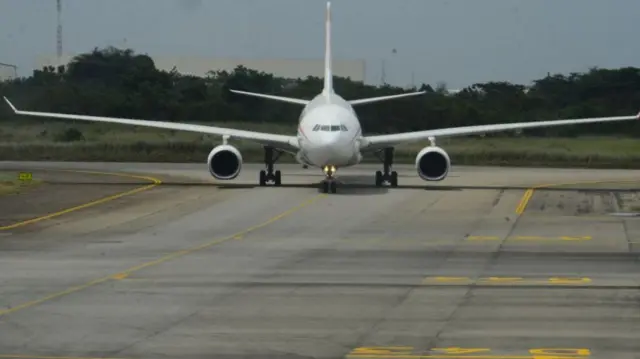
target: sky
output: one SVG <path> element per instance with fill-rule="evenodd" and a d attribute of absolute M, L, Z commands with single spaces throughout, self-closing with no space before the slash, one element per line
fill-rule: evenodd
<path fill-rule="evenodd" d="M 426 83 L 433 85 L 443 81 L 450 89 L 462 88 L 479 82 L 506 81 L 527 85 L 549 73 L 585 72 L 591 67 L 610 68 L 640 65 L 637 18 L 640 13 L 640 0 L 332 0 L 333 57 L 366 60 L 366 83 L 379 84 L 384 59 L 386 82 L 399 86 Z M 257 58 L 321 58 L 323 54 L 323 29 L 325 0 L 62 0 L 63 52 L 76 54 L 111 45 L 157 56 L 232 57 Z M 38 56 L 56 54 L 56 0 L 0 0 L 0 62 L 17 65 L 21 76 L 30 76 Z"/>

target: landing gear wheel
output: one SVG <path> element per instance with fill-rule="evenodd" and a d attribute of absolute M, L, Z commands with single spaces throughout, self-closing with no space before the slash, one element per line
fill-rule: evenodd
<path fill-rule="evenodd" d="M 383 176 L 381 171 L 376 171 L 375 176 L 375 185 L 378 187 L 382 186 L 383 182 Z"/>
<path fill-rule="evenodd" d="M 398 187 L 398 177 L 396 171 L 390 171 L 393 164 L 393 158 L 394 148 L 386 148 L 382 151 L 384 156 L 385 157 L 381 158 L 383 165 L 383 171 L 376 171 L 375 178 L 375 183 L 377 187 L 381 187 L 386 181 L 391 187 Z"/>
<path fill-rule="evenodd" d="M 275 171 L 275 177 L 274 182 L 275 186 L 281 186 L 281 172 L 282 171 L 279 170 Z"/>
<path fill-rule="evenodd" d="M 265 186 L 266 184 L 267 179 L 267 175 L 265 170 L 261 170 L 259 176 L 259 185 L 261 186 Z"/>
<path fill-rule="evenodd" d="M 334 180 L 330 179 L 329 179 L 322 181 L 322 192 L 325 193 L 337 193 L 337 184 Z"/>
<path fill-rule="evenodd" d="M 274 164 L 280 156 L 282 152 L 278 151 L 278 152 L 274 158 L 274 148 L 268 146 L 264 146 L 265 152 L 264 161 L 267 168 L 266 170 L 261 170 L 260 175 L 259 182 L 260 186 L 266 186 L 267 182 L 272 182 L 276 186 L 281 186 L 281 171 L 278 170 L 274 172 Z"/>
<path fill-rule="evenodd" d="M 390 180 L 391 187 L 397 187 L 398 185 L 398 175 L 396 171 L 392 171 L 391 173 Z"/>

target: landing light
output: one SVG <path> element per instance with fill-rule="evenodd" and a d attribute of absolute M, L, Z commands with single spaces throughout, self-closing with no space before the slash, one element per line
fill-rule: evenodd
<path fill-rule="evenodd" d="M 330 175 L 336 172 L 336 167 L 334 166 L 324 166 L 323 169 L 324 173 L 328 175 Z"/>

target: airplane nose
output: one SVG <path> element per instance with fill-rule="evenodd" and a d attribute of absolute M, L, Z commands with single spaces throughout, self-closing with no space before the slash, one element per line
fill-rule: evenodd
<path fill-rule="evenodd" d="M 319 140 L 319 145 L 326 148 L 327 147 L 332 147 L 339 141 L 340 133 L 335 132 L 337 133 L 325 133 Z"/>
<path fill-rule="evenodd" d="M 341 150 L 339 147 L 340 133 L 324 133 L 323 135 L 315 138 L 313 142 L 311 142 L 309 157 L 316 163 L 322 165 L 330 165 L 338 158 L 342 158 Z"/>
<path fill-rule="evenodd" d="M 318 150 L 329 151 L 338 143 L 340 134 L 338 133 L 322 133 L 312 137 L 310 143 L 311 147 Z"/>

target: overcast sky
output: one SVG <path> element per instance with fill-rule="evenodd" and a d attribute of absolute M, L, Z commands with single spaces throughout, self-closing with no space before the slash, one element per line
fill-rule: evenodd
<path fill-rule="evenodd" d="M 502 80 L 526 84 L 551 72 L 587 71 L 589 67 L 640 66 L 639 16 L 640 0 L 332 0 L 334 56 L 338 58 L 361 58 L 367 61 L 367 83 L 380 83 L 382 58 L 387 58 L 386 82 L 402 86 L 410 84 L 413 70 L 416 83 L 446 82 L 449 88 L 459 88 L 478 82 Z M 63 0 L 63 44 L 65 53 L 78 53 L 109 45 L 129 47 L 152 56 L 171 55 L 264 58 L 320 58 L 323 51 L 324 0 Z M 0 62 L 17 64 L 20 75 L 30 75 L 36 56 L 56 53 L 56 0 L 0 0 Z"/>

